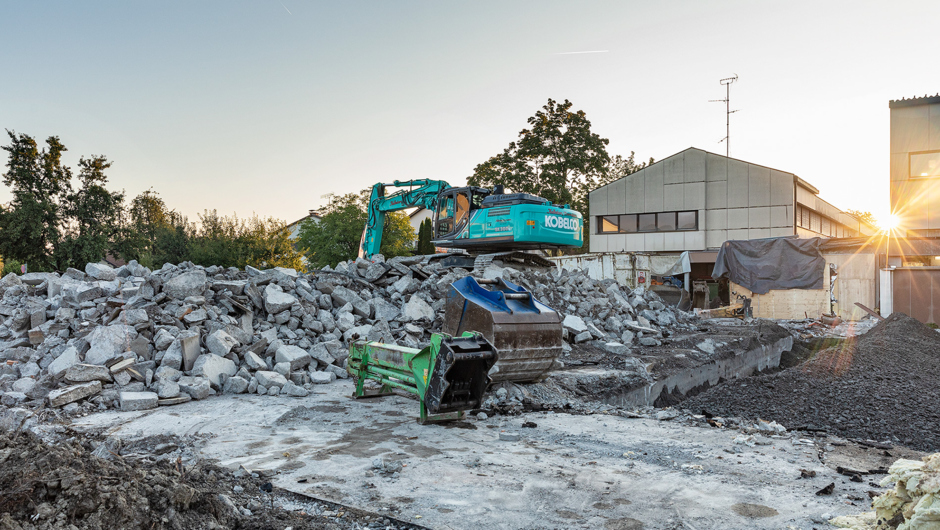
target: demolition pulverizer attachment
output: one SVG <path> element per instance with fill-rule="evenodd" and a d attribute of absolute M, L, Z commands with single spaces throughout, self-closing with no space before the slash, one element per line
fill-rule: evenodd
<path fill-rule="evenodd" d="M 420 350 L 397 345 L 361 340 L 352 343 L 346 369 L 356 381 L 354 397 L 358 398 L 388 395 L 396 388 L 415 394 L 420 402 L 419 423 L 464 419 L 465 411 L 481 407 L 484 393 L 490 381 L 488 373 L 498 358 L 496 349 L 479 333 L 467 332 L 458 337 L 434 333 L 428 346 Z M 382 384 L 379 393 L 367 394 L 363 385 L 368 378 Z"/>

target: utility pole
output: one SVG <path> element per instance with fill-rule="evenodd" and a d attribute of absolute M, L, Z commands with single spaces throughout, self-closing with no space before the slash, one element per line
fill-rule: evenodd
<path fill-rule="evenodd" d="M 726 157 L 730 157 L 730 114 L 739 111 L 737 110 L 730 110 L 730 85 L 738 79 L 736 73 L 733 77 L 721 79 L 720 84 L 726 87 L 726 98 L 719 100 L 710 100 L 710 102 L 722 102 L 726 103 L 726 136 L 718 142 L 726 142 Z"/>

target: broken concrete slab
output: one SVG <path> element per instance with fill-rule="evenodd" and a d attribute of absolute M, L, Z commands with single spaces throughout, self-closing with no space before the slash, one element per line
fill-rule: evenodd
<path fill-rule="evenodd" d="M 158 394 L 153 392 L 120 392 L 120 407 L 122 411 L 129 411 L 148 410 L 158 407 Z"/>
<path fill-rule="evenodd" d="M 271 283 L 264 289 L 264 307 L 267 312 L 271 314 L 276 314 L 289 309 L 298 301 L 293 295 L 284 292 L 279 285 Z"/>
<path fill-rule="evenodd" d="M 255 375 L 259 384 L 267 388 L 275 387 L 279 388 L 284 386 L 288 381 L 284 376 L 276 372 L 272 371 L 258 370 Z"/>
<path fill-rule="evenodd" d="M 88 263 L 85 268 L 85 273 L 90 277 L 96 280 L 107 281 L 113 281 L 116 277 L 116 272 L 110 265 L 99 263 Z"/>
<path fill-rule="evenodd" d="M 199 400 L 207 398 L 212 392 L 209 380 L 203 377 L 183 376 L 178 381 L 179 387 L 182 392 L 187 394 L 193 398 L 191 399 Z"/>
<path fill-rule="evenodd" d="M 51 407 L 60 407 L 100 393 L 102 390 L 102 385 L 100 381 L 92 381 L 54 390 L 50 392 L 47 398 Z"/>
<path fill-rule="evenodd" d="M 108 383 L 112 381 L 112 376 L 109 368 L 105 366 L 89 364 L 76 364 L 65 370 L 64 376 L 67 381 L 74 383 L 97 381 Z"/>
<path fill-rule="evenodd" d="M 275 363 L 288 363 L 291 371 L 298 370 L 310 364 L 311 360 L 311 356 L 308 352 L 297 346 L 291 345 L 283 345 L 276 350 L 275 359 Z"/>
<path fill-rule="evenodd" d="M 200 270 L 196 270 L 181 274 L 167 281 L 163 285 L 163 291 L 169 296 L 178 300 L 182 300 L 190 296 L 196 296 L 201 295 L 205 292 L 206 286 L 206 275 L 204 271 Z"/>
<path fill-rule="evenodd" d="M 205 354 L 199 356 L 196 360 L 192 369 L 193 375 L 205 377 L 214 389 L 221 389 L 222 384 L 221 375 L 234 376 L 237 372 L 237 366 L 232 360 L 213 354 Z"/>
<path fill-rule="evenodd" d="M 234 347 L 239 345 L 239 341 L 221 329 L 214 332 L 209 334 L 206 339 L 206 346 L 210 353 L 220 356 L 226 356 Z"/>
<path fill-rule="evenodd" d="M 122 356 L 129 346 L 132 340 L 136 338 L 138 334 L 133 327 L 121 324 L 97 327 L 85 338 L 91 347 L 85 354 L 85 363 L 103 365 L 114 358 Z"/>

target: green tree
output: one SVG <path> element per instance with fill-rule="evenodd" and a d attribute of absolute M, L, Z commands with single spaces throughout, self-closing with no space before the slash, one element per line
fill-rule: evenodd
<path fill-rule="evenodd" d="M 545 198 L 556 204 L 568 204 L 586 216 L 587 210 L 587 195 L 605 176 L 610 159 L 606 149 L 608 141 L 591 131 L 591 124 L 582 110 L 572 112 L 572 103 L 567 100 L 560 104 L 550 98 L 546 105 L 527 121 L 529 128 L 521 130 L 517 141 L 511 143 L 503 152 L 476 166 L 473 175 L 468 178 L 468 185 L 490 187 L 502 185 L 514 192 L 531 193 Z"/>
<path fill-rule="evenodd" d="M 432 242 L 433 232 L 432 222 L 430 218 L 426 218 L 421 224 L 419 228 L 417 250 L 417 254 L 422 255 L 427 255 L 435 253 L 435 248 Z"/>
<path fill-rule="evenodd" d="M 605 172 L 597 183 L 597 187 L 603 186 L 609 183 L 629 175 L 653 164 L 655 160 L 651 157 L 647 162 L 636 163 L 635 158 L 635 152 L 631 151 L 630 155 L 625 158 L 620 155 L 617 155 L 610 159 Z"/>
<path fill-rule="evenodd" d="M 357 194 L 327 195 L 328 203 L 319 222 L 309 218 L 301 223 L 298 236 L 298 247 L 303 248 L 310 268 L 321 268 L 328 265 L 332 267 L 342 261 L 354 259 L 358 256 L 362 235 L 367 219 L 366 208 L 369 196 L 369 189 Z M 416 235 L 406 215 L 399 212 L 387 213 L 381 248 L 382 254 L 388 258 L 411 253 Z"/>
<path fill-rule="evenodd" d="M 63 239 L 59 247 L 59 255 L 55 257 L 59 269 L 63 269 L 69 265 L 75 266 L 90 262 L 97 262 L 117 246 L 115 242 L 122 221 L 124 192 L 110 192 L 105 186 L 108 180 L 104 172 L 112 165 L 104 156 L 94 156 L 90 159 L 80 158 L 78 179 L 81 184 L 80 188 L 67 196 L 63 211 L 68 222 L 65 226 Z"/>
<path fill-rule="evenodd" d="M 0 230 L 4 234 L 0 241 L 0 254 L 8 258 L 27 263 L 31 270 L 53 270 L 56 266 L 56 257 L 61 238 L 61 232 L 64 223 L 62 206 L 71 190 L 71 171 L 62 164 L 62 154 L 67 150 L 57 137 L 51 136 L 46 141 L 46 147 L 40 150 L 34 138 L 7 130 L 11 144 L 2 147 L 8 153 L 7 170 L 3 175 L 3 183 L 11 188 L 13 199 L 8 206 L 0 210 Z"/>

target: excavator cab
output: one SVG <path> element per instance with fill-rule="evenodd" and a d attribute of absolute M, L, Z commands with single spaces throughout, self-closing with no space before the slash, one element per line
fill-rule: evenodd
<path fill-rule="evenodd" d="M 471 212 L 482 207 L 483 200 L 492 192 L 488 189 L 475 187 L 464 187 L 460 188 L 447 188 L 439 194 L 437 200 L 437 208 L 434 214 L 434 234 L 436 239 L 448 238 L 452 237 L 461 231 L 469 221 Z"/>

